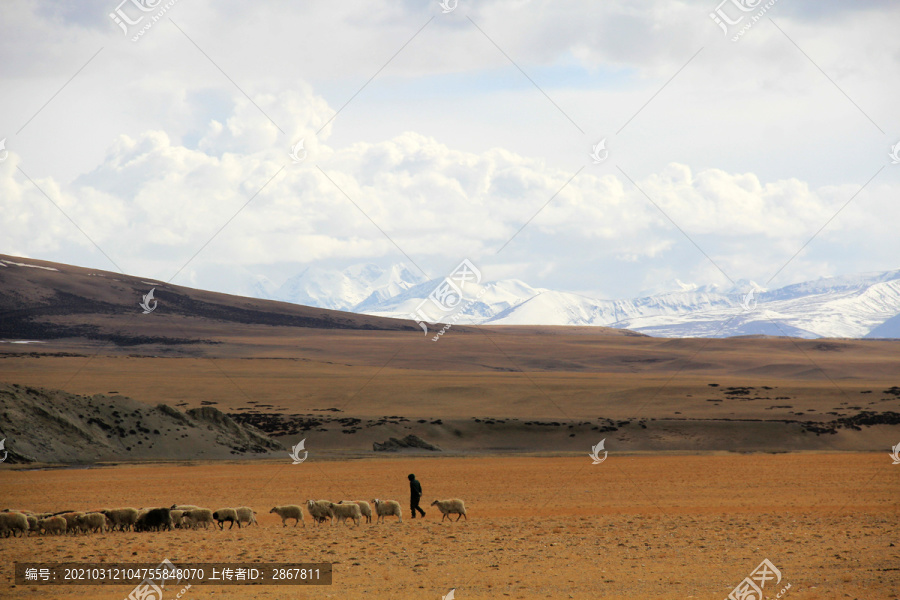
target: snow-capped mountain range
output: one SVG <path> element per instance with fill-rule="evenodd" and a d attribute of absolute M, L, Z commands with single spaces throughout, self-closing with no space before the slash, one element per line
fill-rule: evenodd
<path fill-rule="evenodd" d="M 671 287 L 679 291 L 668 291 L 625 300 L 604 300 L 567 292 L 536 288 L 516 279 L 466 284 L 462 312 L 441 314 L 440 321 L 462 324 L 527 325 L 590 325 L 625 328 L 655 336 L 674 337 L 724 337 L 740 335 L 787 335 L 805 338 L 829 337 L 838 338 L 887 337 L 900 338 L 900 270 L 820 279 L 768 290 L 744 279 L 728 289 L 674 282 Z M 312 267 L 290 279 L 276 289 L 267 279 L 255 283 L 253 294 L 258 297 L 379 316 L 408 319 L 444 279 L 427 280 L 401 263 L 386 269 L 368 263 L 337 271 Z"/>

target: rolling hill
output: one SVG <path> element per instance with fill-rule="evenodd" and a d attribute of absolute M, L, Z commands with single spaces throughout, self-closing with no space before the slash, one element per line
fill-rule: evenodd
<path fill-rule="evenodd" d="M 193 343 L 203 338 L 203 331 L 231 326 L 235 328 L 254 326 L 351 330 L 420 331 L 413 322 L 343 312 L 198 290 L 134 276 L 43 261 L 0 255 L 0 337 L 39 340 L 66 338 L 81 338 L 108 341 L 122 346 L 152 343 L 175 344 Z M 157 305 L 151 314 L 145 314 L 139 304 L 152 288 Z"/>
<path fill-rule="evenodd" d="M 894 416 L 900 412 L 900 342 L 889 340 L 831 340 L 757 336 L 716 339 L 651 337 L 617 328 L 507 325 L 454 326 L 442 336 L 425 335 L 413 322 L 201 291 L 132 276 L 14 257 L 0 258 L 0 382 L 84 397 L 122 396 L 151 408 L 163 403 L 182 411 L 213 406 L 237 423 L 253 425 L 288 447 L 306 438 L 308 447 L 366 454 L 385 440 L 415 435 L 450 452 L 517 451 L 584 451 L 603 438 L 628 451 L 887 449 L 898 428 Z M 145 315 L 138 303 L 154 288 L 157 308 Z M 0 414 L 0 435 L 10 429 Z"/>

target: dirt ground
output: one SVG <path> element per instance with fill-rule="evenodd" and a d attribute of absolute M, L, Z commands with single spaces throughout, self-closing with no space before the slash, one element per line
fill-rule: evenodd
<path fill-rule="evenodd" d="M 154 354 L 154 346 L 118 347 L 76 340 L 57 340 L 35 345 L 0 344 L 0 381 L 62 390 L 78 394 L 118 393 L 151 405 L 163 402 L 183 410 L 210 403 L 226 413 L 250 410 L 277 413 L 305 413 L 335 406 L 348 416 L 425 415 L 438 418 L 507 417 L 563 419 L 630 418 L 830 419 L 868 411 L 900 411 L 900 360 L 900 342 L 883 340 L 705 339 L 638 338 L 549 330 L 531 334 L 497 330 L 448 336 L 435 343 L 423 341 L 422 336 L 399 332 L 339 332 L 295 329 L 288 331 L 254 331 L 245 338 L 220 337 L 221 343 L 164 347 Z M 752 386 L 752 394 L 728 398 L 727 388 Z"/>
<path fill-rule="evenodd" d="M 334 562 L 334 584 L 320 587 L 193 586 L 182 598 L 330 598 L 351 599 L 442 598 L 454 587 L 456 599 L 534 598 L 623 599 L 724 598 L 766 558 L 782 572 L 782 581 L 764 588 L 769 599 L 791 584 L 784 597 L 799 600 L 835 598 L 896 599 L 900 593 L 900 467 L 885 453 L 840 453 L 661 455 L 615 455 L 595 466 L 587 456 L 543 457 L 412 458 L 401 456 L 364 460 L 257 462 L 134 465 L 83 469 L 28 471 L 4 467 L 0 472 L 0 503 L 5 507 L 43 511 L 124 506 L 144 507 L 188 503 L 211 507 L 249 505 L 259 512 L 260 527 L 150 533 L 107 533 L 73 537 L 42 536 L 0 539 L 0 597 L 23 599 L 75 598 L 113 600 L 127 597 L 131 586 L 13 586 L 14 561 L 197 562 Z M 307 498 L 368 499 L 395 498 L 404 506 L 404 520 L 358 527 L 317 525 L 284 528 L 269 510 L 274 504 L 303 503 Z M 409 520 L 406 473 L 416 472 L 425 490 L 426 519 Z M 442 524 L 432 498 L 462 497 L 467 503 L 469 520 Z"/>

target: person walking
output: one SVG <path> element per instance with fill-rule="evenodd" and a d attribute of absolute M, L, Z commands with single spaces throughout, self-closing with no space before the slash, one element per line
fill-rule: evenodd
<path fill-rule="evenodd" d="M 419 505 L 422 494 L 422 488 L 420 482 L 416 479 L 414 474 L 409 474 L 408 477 L 410 484 L 410 506 L 412 514 L 412 518 L 415 519 L 417 515 L 417 510 L 423 518 L 426 513 Z"/>

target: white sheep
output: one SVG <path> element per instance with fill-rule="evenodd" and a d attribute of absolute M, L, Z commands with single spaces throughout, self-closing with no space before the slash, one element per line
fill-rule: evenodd
<path fill-rule="evenodd" d="M 372 517 L 372 512 L 371 507 L 369 503 L 365 501 L 348 501 L 356 504 L 359 506 L 362 517 L 365 517 L 367 523 L 371 523 Z M 342 500 L 339 504 L 344 502 Z"/>
<path fill-rule="evenodd" d="M 248 526 L 249 524 L 255 524 L 259 525 L 256 518 L 256 512 L 248 507 L 239 507 L 235 509 L 240 522 L 246 522 Z"/>
<path fill-rule="evenodd" d="M 347 519 L 352 519 L 358 527 L 361 522 L 361 513 L 360 508 L 357 504 L 350 502 L 352 503 L 329 503 L 329 506 L 336 520 L 335 522 L 343 522 Z"/>
<path fill-rule="evenodd" d="M 231 530 L 236 522 L 241 529 L 241 524 L 235 509 L 231 508 L 222 508 L 213 512 L 213 517 L 218 524 L 220 529 L 224 529 L 224 522 L 229 521 Z"/>
<path fill-rule="evenodd" d="M 467 518 L 465 506 L 463 500 L 456 498 L 458 499 L 435 500 L 430 506 L 436 506 L 443 514 L 442 521 L 451 514 L 458 514 L 456 521 L 463 517 Z"/>
<path fill-rule="evenodd" d="M 381 500 L 376 498 L 376 499 L 371 500 L 375 507 L 375 511 L 378 516 L 376 522 L 382 522 L 385 516 L 397 516 L 400 523 L 402 523 L 402 517 L 400 504 L 396 501 L 390 500 Z"/>
<path fill-rule="evenodd" d="M 183 514 L 185 511 L 181 509 L 170 509 L 170 515 L 172 519 L 172 523 L 174 528 L 183 528 Z"/>
<path fill-rule="evenodd" d="M 200 508 L 189 510 L 182 513 L 182 523 L 187 525 L 195 529 L 200 526 L 207 530 L 213 522 L 213 513 L 210 509 Z"/>
<path fill-rule="evenodd" d="M 67 529 L 66 519 L 60 516 L 54 516 L 39 520 L 38 525 L 39 529 L 43 530 L 44 533 L 48 533 L 65 534 Z"/>
<path fill-rule="evenodd" d="M 270 514 L 274 513 L 281 517 L 283 522 L 283 527 L 287 527 L 286 523 L 288 519 L 294 519 L 295 521 L 294 527 L 296 527 L 299 522 L 303 521 L 303 515 L 301 507 L 297 505 L 285 505 L 281 506 L 275 506 L 270 510 Z"/>
<path fill-rule="evenodd" d="M 111 529 L 115 530 L 117 529 L 124 532 L 133 528 L 139 514 L 137 509 L 125 507 L 127 508 L 119 508 L 99 511 L 109 519 L 112 524 Z"/>
<path fill-rule="evenodd" d="M 93 512 L 80 515 L 75 518 L 75 523 L 79 530 L 85 533 L 94 532 L 101 532 L 105 531 L 108 525 L 108 520 L 105 515 L 97 512 Z"/>
<path fill-rule="evenodd" d="M 35 515 L 30 514 L 26 515 L 28 526 L 28 533 L 34 532 L 39 534 L 40 533 L 38 525 L 38 519 Z"/>
<path fill-rule="evenodd" d="M 22 532 L 23 537 L 29 530 L 29 524 L 28 517 L 22 513 L 12 511 L 0 513 L 0 532 L 7 538 L 11 533 L 15 538 L 17 530 Z"/>
<path fill-rule="evenodd" d="M 66 522 L 67 527 L 65 532 L 72 532 L 75 536 L 80 529 L 78 526 L 77 520 L 86 514 L 84 512 L 76 511 L 63 513 L 58 515 L 64 518 Z"/>
<path fill-rule="evenodd" d="M 321 523 L 329 519 L 333 520 L 334 516 L 333 512 L 330 507 L 331 502 L 324 500 L 315 501 L 310 499 L 306 502 L 307 510 L 316 523 Z"/>

